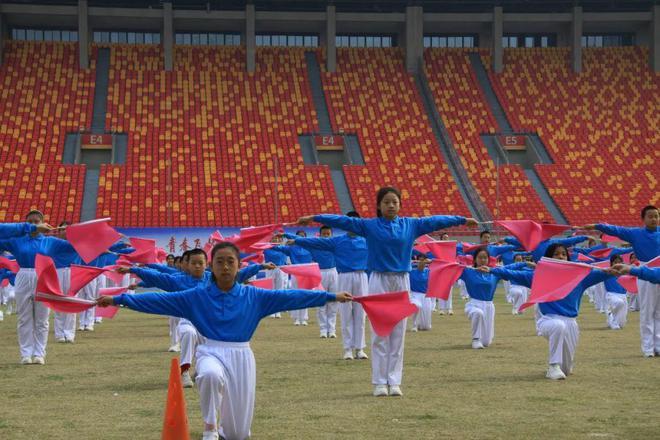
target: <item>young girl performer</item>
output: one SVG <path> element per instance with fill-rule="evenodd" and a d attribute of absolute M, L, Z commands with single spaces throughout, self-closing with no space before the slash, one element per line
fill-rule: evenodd
<path fill-rule="evenodd" d="M 298 246 L 294 245 L 292 246 L 276 246 L 270 249 L 283 253 L 289 257 L 291 264 L 307 264 L 313 262 L 312 257 L 310 252 Z M 291 316 L 294 321 L 294 326 L 307 326 L 309 317 L 307 308 L 300 310 L 291 310 Z M 290 283 L 292 288 L 297 289 L 297 282 L 295 277 L 291 277 Z M 307 237 L 305 231 L 301 230 L 296 232 L 296 236 L 303 238 Z"/>
<path fill-rule="evenodd" d="M 429 271 L 426 265 L 432 261 L 424 257 L 417 261 L 417 267 L 410 271 L 411 301 L 418 307 L 418 311 L 413 314 L 412 332 L 416 332 L 419 330 L 430 330 L 432 326 L 432 317 L 434 298 L 427 298 L 426 293 L 428 289 Z"/>
<path fill-rule="evenodd" d="M 334 215 L 318 215 L 299 218 L 299 224 L 308 224 L 312 221 L 352 232 L 366 238 L 368 249 L 369 294 L 403 291 L 410 292 L 410 284 L 409 275 L 413 244 L 417 237 L 444 228 L 465 224 L 473 227 L 479 224 L 474 220 L 459 216 L 435 216 L 416 218 L 398 216 L 401 205 L 401 194 L 395 187 L 384 187 L 377 192 L 377 218 L 365 219 Z M 401 397 L 402 393 L 400 386 L 402 378 L 404 342 L 407 319 L 403 319 L 387 337 L 381 337 L 372 331 L 372 382 L 374 386 L 374 396 L 383 396 L 388 395 Z"/>
<path fill-rule="evenodd" d="M 628 310 L 626 292 L 625 288 L 619 284 L 615 278 L 607 278 L 604 282 L 606 293 L 606 300 L 608 308 L 607 315 L 607 324 L 611 330 L 618 330 L 624 327 L 627 321 L 627 314 Z M 613 266 L 617 264 L 623 263 L 623 258 L 618 255 L 613 255 L 610 259 L 610 265 Z"/>
<path fill-rule="evenodd" d="M 594 268 L 566 297 L 560 300 L 538 304 L 539 314 L 536 323 L 537 335 L 546 337 L 549 342 L 549 366 L 545 377 L 554 380 L 565 379 L 567 375 L 572 373 L 574 362 L 574 358 L 579 336 L 579 328 L 576 320 L 584 290 L 607 279 L 609 275 L 604 271 Z M 478 270 L 489 272 L 498 276 L 531 288 L 533 272 L 527 271 L 514 271 L 503 268 L 492 268 L 482 267 Z M 556 243 L 550 245 L 546 250 L 545 257 L 568 261 L 568 250 L 564 245 Z"/>
<path fill-rule="evenodd" d="M 239 250 L 233 243 L 224 242 L 214 245 L 211 254 L 213 274 L 210 282 L 182 292 L 136 294 L 132 295 L 103 296 L 96 301 L 99 306 L 121 305 L 142 312 L 163 315 L 177 316 L 190 320 L 207 341 L 197 348 L 197 384 L 200 395 L 200 404 L 205 425 L 203 440 L 216 440 L 220 437 L 228 439 L 245 439 L 249 437 L 254 408 L 256 374 L 254 356 L 249 346 L 249 342 L 261 319 L 279 311 L 321 306 L 330 301 L 351 301 L 351 295 L 345 292 L 334 294 L 323 291 L 293 290 L 265 290 L 235 282 L 240 262 Z M 218 412 L 220 416 L 220 422 L 218 427 Z"/>

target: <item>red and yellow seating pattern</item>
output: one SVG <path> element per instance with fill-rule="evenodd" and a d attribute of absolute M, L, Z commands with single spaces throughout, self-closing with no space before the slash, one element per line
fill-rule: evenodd
<path fill-rule="evenodd" d="M 500 75 L 491 75 L 497 93 L 513 125 L 518 129 L 530 129 L 538 132 L 556 164 L 536 166 L 550 193 L 572 223 L 579 224 L 600 221 L 619 224 L 639 224 L 639 214 L 643 206 L 660 201 L 658 165 L 660 160 L 660 75 L 649 70 L 647 49 L 638 47 L 620 47 L 616 48 L 589 48 L 583 50 L 583 72 L 575 75 L 570 68 L 570 52 L 567 48 L 505 49 L 505 71 Z"/>
<path fill-rule="evenodd" d="M 118 225 L 175 226 L 251 225 L 271 223 L 275 220 L 276 196 L 279 221 L 292 221 L 302 215 L 323 212 L 338 212 L 338 205 L 327 166 L 308 166 L 304 164 L 298 141 L 298 134 L 318 131 L 302 49 L 258 48 L 255 74 L 246 73 L 244 48 L 179 46 L 175 50 L 175 69 L 171 72 L 163 71 L 161 50 L 158 46 L 113 45 L 106 125 L 110 129 L 129 133 L 127 164 L 105 166 L 100 177 L 97 216 L 112 216 Z M 276 173 L 279 191 L 275 192 Z"/>
<path fill-rule="evenodd" d="M 337 71 L 333 73 L 323 72 L 323 82 L 331 120 L 334 130 L 357 134 L 365 161 L 365 166 L 344 166 L 345 173 L 355 207 L 362 216 L 375 216 L 377 188 L 387 185 L 397 186 L 403 194 L 402 215 L 427 215 L 439 213 L 470 215 L 467 208 L 440 152 L 412 78 L 405 70 L 401 48 L 371 49 L 337 49 Z"/>
<path fill-rule="evenodd" d="M 81 165 L 62 165 L 62 155 L 66 132 L 77 132 L 88 127 L 91 120 L 95 72 L 93 63 L 89 70 L 83 71 L 78 68 L 78 52 L 76 43 L 4 41 L 3 63 L 0 67 L 0 222 L 19 222 L 30 209 L 39 209 L 45 213 L 47 222 L 58 223 L 63 220 L 78 221 L 82 202 L 85 166 Z"/>
<path fill-rule="evenodd" d="M 502 219 L 531 219 L 541 221 L 552 221 L 551 216 L 535 192 L 521 167 L 517 164 L 500 165 L 498 178 L 496 165 L 489 155 L 486 147 L 481 139 L 480 134 L 497 132 L 497 125 L 493 117 L 473 71 L 468 56 L 469 51 L 462 49 L 426 49 L 425 54 L 425 71 L 437 108 L 450 135 L 453 143 L 474 186 L 494 217 Z"/>

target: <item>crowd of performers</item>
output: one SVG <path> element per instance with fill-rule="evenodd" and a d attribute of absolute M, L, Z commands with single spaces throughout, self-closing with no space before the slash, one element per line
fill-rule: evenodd
<path fill-rule="evenodd" d="M 82 288 L 77 296 L 96 300 L 97 307 L 121 306 L 141 312 L 169 316 L 171 351 L 180 351 L 182 381 L 185 387 L 197 385 L 204 424 L 204 439 L 243 439 L 250 436 L 255 394 L 256 366 L 249 342 L 261 319 L 266 317 L 281 318 L 288 310 L 295 326 L 309 325 L 309 308 L 315 308 L 321 338 L 337 338 L 337 314 L 340 318 L 343 359 L 371 360 L 373 396 L 401 396 L 407 319 L 402 319 L 386 337 L 372 331 L 369 351 L 365 341 L 365 312 L 356 298 L 384 293 L 406 291 L 417 310 L 411 318 L 411 332 L 430 330 L 432 312 L 453 315 L 453 297 L 441 300 L 427 296 L 430 263 L 436 255 L 413 249 L 420 236 L 454 226 L 480 227 L 476 220 L 459 216 L 400 217 L 401 195 L 396 188 L 384 187 L 376 195 L 377 217 L 364 219 L 354 212 L 344 215 L 316 215 L 299 218 L 297 225 L 321 224 L 318 237 L 307 238 L 303 230 L 294 235 L 277 233 L 263 253 L 265 263 L 242 265 L 241 249 L 229 241 L 218 242 L 209 252 L 195 248 L 178 257 L 169 254 L 165 263 L 116 267 L 121 280 L 100 276 Z M 642 208 L 640 227 L 623 227 L 604 224 L 584 225 L 576 229 L 595 230 L 620 239 L 628 245 L 610 249 L 591 234 L 547 239 L 527 252 L 515 237 L 492 243 L 490 232 L 483 230 L 477 245 L 457 246 L 457 255 L 470 258 L 455 286 L 465 300 L 464 312 L 471 324 L 471 347 L 478 350 L 490 346 L 495 336 L 493 297 L 501 280 L 515 316 L 526 301 L 535 276 L 535 265 L 544 257 L 556 260 L 610 262 L 593 266 L 586 277 L 562 299 L 536 304 L 536 333 L 550 341 L 546 377 L 557 381 L 572 374 L 579 333 L 577 318 L 583 296 L 587 295 L 598 311 L 606 315 L 606 326 L 616 331 L 626 325 L 628 310 L 639 311 L 642 355 L 648 357 L 660 356 L 660 269 L 646 265 L 660 255 L 660 211 L 651 205 Z M 35 259 L 38 253 L 53 258 L 60 283 L 65 289 L 71 264 L 104 267 L 114 265 L 121 256 L 135 251 L 121 240 L 91 262 L 85 263 L 64 235 L 66 225 L 54 228 L 44 223 L 43 213 L 31 210 L 24 223 L 0 225 L 0 247 L 4 260 L 13 262 L 19 270 L 0 269 L 3 285 L 0 296 L 6 313 L 16 313 L 21 364 L 45 364 L 49 326 L 49 308 L 35 299 L 36 282 Z M 55 313 L 54 331 L 57 342 L 72 343 L 78 331 L 92 331 L 99 321 L 92 308 L 80 314 Z M 281 267 L 317 262 L 323 290 L 303 290 Z M 619 276 L 629 274 L 637 277 L 637 294 L 631 295 L 617 280 Z M 127 286 L 130 292 L 114 296 L 97 296 L 100 288 L 116 284 Z M 245 282 L 263 276 L 272 278 L 273 289 L 264 289 Z M 149 293 L 133 293 L 136 288 L 159 289 Z M 140 279 L 139 284 L 131 284 L 132 275 Z M 333 236 L 333 228 L 346 233 Z"/>

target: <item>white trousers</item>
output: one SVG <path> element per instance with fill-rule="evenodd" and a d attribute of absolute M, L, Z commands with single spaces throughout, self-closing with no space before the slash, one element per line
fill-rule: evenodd
<path fill-rule="evenodd" d="M 308 313 L 308 309 L 300 309 L 296 310 L 290 311 L 291 318 L 295 321 L 308 321 L 309 317 Z M 298 287 L 296 278 L 293 275 L 290 280 L 291 289 L 297 289 Z"/>
<path fill-rule="evenodd" d="M 274 290 L 284 290 L 289 288 L 289 282 L 288 275 L 278 268 L 266 271 L 267 276 L 273 279 L 273 286 Z"/>
<path fill-rule="evenodd" d="M 19 348 L 21 357 L 29 357 L 36 356 L 45 357 L 49 327 L 49 311 L 51 310 L 41 303 L 34 300 L 37 281 L 35 269 L 21 268 L 16 276 L 15 287 L 15 291 L 17 307 L 17 327 Z"/>
<path fill-rule="evenodd" d="M 478 339 L 484 346 L 488 346 L 491 344 L 494 337 L 494 328 L 495 308 L 492 301 L 483 301 L 472 298 L 466 303 L 464 311 L 466 315 L 471 321 L 472 339 Z"/>
<path fill-rule="evenodd" d="M 64 338 L 73 341 L 75 338 L 76 313 L 70 313 L 54 312 L 54 332 L 56 339 L 60 339 Z M 58 277 L 62 291 L 65 295 L 68 293 L 70 285 L 70 268 L 59 268 L 57 271 Z"/>
<path fill-rule="evenodd" d="M 459 279 L 455 284 L 456 285 L 459 287 L 461 294 L 461 298 L 465 299 L 469 298 L 469 295 L 467 291 L 465 283 L 463 280 Z"/>
<path fill-rule="evenodd" d="M 320 332 L 325 334 L 336 333 L 336 320 L 338 309 L 338 302 L 333 301 L 317 308 L 317 317 L 319 324 Z M 321 269 L 322 280 L 321 284 L 324 290 L 333 293 L 338 292 L 337 285 L 338 274 L 336 268 Z"/>
<path fill-rule="evenodd" d="M 510 292 L 511 286 L 512 286 L 510 281 L 506 280 L 502 280 L 503 284 L 503 289 L 504 287 L 506 301 L 509 303 L 512 303 L 511 290 Z"/>
<path fill-rule="evenodd" d="M 653 352 L 660 353 L 660 285 L 638 279 L 638 297 L 640 312 L 640 326 L 641 348 L 644 353 L 648 353 Z"/>
<path fill-rule="evenodd" d="M 416 327 L 420 330 L 430 330 L 432 325 L 432 315 L 435 298 L 427 298 L 425 293 L 417 292 L 411 292 L 411 302 L 418 307 L 418 311 L 413 314 L 413 327 Z"/>
<path fill-rule="evenodd" d="M 603 313 L 607 311 L 607 292 L 605 288 L 604 283 L 600 283 L 594 286 L 594 304 L 597 311 Z"/>
<path fill-rule="evenodd" d="M 80 290 L 77 295 L 80 298 L 90 300 L 96 300 L 98 295 L 97 284 L 97 279 L 94 279 Z M 78 314 L 79 322 L 80 326 L 87 327 L 94 325 L 95 313 L 95 306 Z"/>
<path fill-rule="evenodd" d="M 538 335 L 546 337 L 549 342 L 549 364 L 558 364 L 565 375 L 571 374 L 574 363 L 574 358 L 577 345 L 579 338 L 579 328 L 576 319 L 559 315 L 542 315 L 536 322 Z"/>
<path fill-rule="evenodd" d="M 610 328 L 617 327 L 623 328 L 627 322 L 627 316 L 628 310 L 626 294 L 607 292 L 607 299 L 609 311 L 607 317 L 607 323 Z"/>
<path fill-rule="evenodd" d="M 517 312 L 521 305 L 525 303 L 527 299 L 529 291 L 527 287 L 518 285 L 514 285 L 512 284 L 509 289 L 509 297 L 510 297 L 513 309 Z"/>
<path fill-rule="evenodd" d="M 180 318 L 176 317 L 169 317 L 168 322 L 169 326 L 170 346 L 173 346 L 179 343 L 178 325 L 180 320 Z"/>
<path fill-rule="evenodd" d="M 628 299 L 629 297 L 629 310 L 632 311 L 639 311 L 639 307 L 638 294 L 629 294 Z"/>
<path fill-rule="evenodd" d="M 339 304 L 339 311 L 341 319 L 341 324 L 343 344 L 343 349 L 363 349 L 366 347 L 365 338 L 365 314 L 361 305 L 355 302 L 349 301 Z M 355 297 L 360 297 L 366 295 L 368 291 L 368 279 L 365 271 L 357 271 L 338 274 L 337 290 L 349 292 Z"/>
<path fill-rule="evenodd" d="M 448 311 L 453 309 L 453 293 L 451 290 L 450 292 L 447 300 L 439 299 L 438 300 L 438 309 L 442 311 Z"/>
<path fill-rule="evenodd" d="M 248 343 L 236 343 L 208 340 L 203 344 L 197 347 L 197 368 L 196 383 L 199 391 L 201 411 L 205 424 L 217 425 L 218 413 L 220 417 L 219 435 L 228 440 L 240 440 L 247 439 L 250 435 L 250 429 L 253 417 L 256 385 L 256 367 L 254 357 Z"/>
<path fill-rule="evenodd" d="M 197 330 L 189 320 L 182 318 L 179 321 L 176 331 L 179 336 L 180 346 L 181 344 L 180 365 L 188 364 L 192 365 L 194 355 L 199 344 L 204 343 L 205 339 Z"/>
<path fill-rule="evenodd" d="M 372 350 L 372 384 L 377 385 L 400 385 L 402 380 L 405 334 L 407 319 L 403 319 L 394 328 L 391 334 L 386 337 L 379 336 L 372 330 L 371 352 Z M 404 291 L 410 292 L 409 273 L 392 273 L 372 272 L 369 278 L 369 294 Z"/>

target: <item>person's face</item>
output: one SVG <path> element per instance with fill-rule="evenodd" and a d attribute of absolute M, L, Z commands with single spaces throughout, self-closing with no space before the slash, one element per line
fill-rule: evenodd
<path fill-rule="evenodd" d="M 588 247 L 592 247 L 596 245 L 596 243 L 595 239 L 591 238 L 589 238 L 588 241 Z"/>
<path fill-rule="evenodd" d="M 303 231 L 298 231 L 296 234 L 297 236 L 302 237 L 306 237 L 306 233 Z"/>
<path fill-rule="evenodd" d="M 522 255 L 516 255 L 514 258 L 514 262 L 522 262 L 523 260 L 523 259 Z"/>
<path fill-rule="evenodd" d="M 637 257 L 633 254 L 631 254 L 630 258 L 630 262 L 631 264 L 635 264 L 637 261 L 638 263 L 638 261 Z"/>
<path fill-rule="evenodd" d="M 234 283 L 233 282 L 239 269 L 240 260 L 232 248 L 223 248 L 218 250 L 217 250 L 213 257 L 212 264 L 212 271 L 216 279 L 224 284 Z"/>
<path fill-rule="evenodd" d="M 190 275 L 196 278 L 201 278 L 203 275 L 207 264 L 206 257 L 197 254 L 190 257 L 188 266 Z"/>
<path fill-rule="evenodd" d="M 660 222 L 660 211 L 656 209 L 655 210 L 651 209 L 646 212 L 644 218 L 644 223 L 647 228 L 652 229 L 657 228 Z"/>
<path fill-rule="evenodd" d="M 567 252 L 565 248 L 560 246 L 555 249 L 552 258 L 567 261 L 568 257 Z"/>
<path fill-rule="evenodd" d="M 174 257 L 170 256 L 168 256 L 166 260 L 167 265 L 171 267 L 174 266 Z"/>
<path fill-rule="evenodd" d="M 483 266 L 487 266 L 489 261 L 489 258 L 487 253 L 483 251 L 479 251 L 481 252 L 478 252 L 475 258 L 477 268 L 478 267 Z"/>
<path fill-rule="evenodd" d="M 619 257 L 615 258 L 611 261 L 611 266 L 615 266 L 614 265 L 623 263 L 623 259 Z"/>
<path fill-rule="evenodd" d="M 174 265 L 177 269 L 182 270 L 181 260 L 175 260 Z"/>
<path fill-rule="evenodd" d="M 332 236 L 332 232 L 331 229 L 325 229 L 325 228 L 320 231 L 320 236 L 324 238 L 328 238 Z"/>
<path fill-rule="evenodd" d="M 26 218 L 26 222 L 28 223 L 35 224 L 39 224 L 43 222 L 43 220 L 41 216 L 37 214 L 31 214 Z"/>
<path fill-rule="evenodd" d="M 480 238 L 481 244 L 485 244 L 490 243 L 491 238 L 491 234 L 490 233 L 486 233 L 480 236 L 482 237 Z"/>
<path fill-rule="evenodd" d="M 182 270 L 187 273 L 189 273 L 189 260 L 184 258 L 184 259 L 181 260 L 181 270 Z"/>
<path fill-rule="evenodd" d="M 445 233 L 441 235 L 441 239 L 442 241 L 446 241 L 449 240 L 449 235 Z"/>
<path fill-rule="evenodd" d="M 425 269 L 428 264 L 429 264 L 430 260 L 423 258 L 425 259 L 422 259 L 418 260 L 417 265 L 418 270 L 422 271 L 423 270 Z"/>
<path fill-rule="evenodd" d="M 400 201 L 396 194 L 391 192 L 386 194 L 383 198 L 380 203 L 379 208 L 382 214 L 385 218 L 390 220 L 395 218 L 397 216 L 400 209 Z"/>

